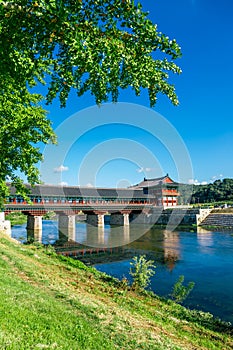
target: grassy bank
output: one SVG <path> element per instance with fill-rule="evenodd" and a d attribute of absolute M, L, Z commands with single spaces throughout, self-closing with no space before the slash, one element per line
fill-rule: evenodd
<path fill-rule="evenodd" d="M 46 249 L 40 246 L 24 246 L 1 234 L 0 239 L 0 321 L 1 325 L 0 338 L 0 349 L 63 349 L 67 350 L 90 349 L 100 350 L 107 349 L 210 349 L 232 349 L 233 345 L 232 328 L 227 324 L 214 319 L 210 314 L 194 311 L 190 311 L 170 301 L 162 300 L 154 296 L 138 294 L 132 291 L 122 283 L 87 266 L 77 260 L 56 255 L 51 248 Z"/>
<path fill-rule="evenodd" d="M 222 231 L 226 232 L 224 231 L 228 232 L 233 230 L 233 227 L 231 226 L 225 226 L 217 225 L 219 226 L 213 225 L 205 225 L 201 226 L 202 231 L 204 229 L 208 231 Z"/>
<path fill-rule="evenodd" d="M 212 213 L 227 214 L 225 213 L 229 214 L 233 214 L 233 207 L 229 207 L 225 208 L 216 208 L 211 211 L 211 213 Z"/>

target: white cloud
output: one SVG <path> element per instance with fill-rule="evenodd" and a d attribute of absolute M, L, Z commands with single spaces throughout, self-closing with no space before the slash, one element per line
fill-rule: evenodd
<path fill-rule="evenodd" d="M 138 173 L 146 172 L 150 172 L 154 169 L 152 168 L 147 167 L 143 168 L 143 167 L 136 170 Z"/>
<path fill-rule="evenodd" d="M 188 182 L 189 184 L 196 185 L 206 185 L 212 183 L 217 180 L 220 179 L 224 178 L 223 177 L 223 175 L 221 174 L 217 175 L 215 175 L 211 177 L 212 178 L 207 181 L 206 180 L 200 181 L 197 179 L 189 179 Z"/>
<path fill-rule="evenodd" d="M 189 179 L 188 182 L 188 184 L 195 184 L 197 180 L 193 179 Z"/>
<path fill-rule="evenodd" d="M 91 188 L 94 187 L 93 184 L 89 183 L 87 183 L 86 186 L 87 187 Z"/>
<path fill-rule="evenodd" d="M 214 181 L 220 179 L 220 181 L 223 177 L 223 174 L 218 174 L 220 175 L 216 175 L 212 176 L 211 181 Z"/>
<path fill-rule="evenodd" d="M 68 184 L 68 183 L 63 181 L 63 182 L 58 183 L 59 186 L 67 186 Z"/>
<path fill-rule="evenodd" d="M 195 179 L 189 179 L 188 182 L 188 184 L 197 185 L 205 185 L 209 183 L 206 181 L 204 181 L 200 182 L 199 180 Z"/>
<path fill-rule="evenodd" d="M 61 165 L 58 167 L 54 168 L 54 172 L 56 173 L 60 173 L 66 171 L 70 170 L 69 169 L 67 166 Z"/>
<path fill-rule="evenodd" d="M 196 179 L 189 179 L 188 182 L 189 184 L 196 185 L 200 185 L 200 182 Z"/>

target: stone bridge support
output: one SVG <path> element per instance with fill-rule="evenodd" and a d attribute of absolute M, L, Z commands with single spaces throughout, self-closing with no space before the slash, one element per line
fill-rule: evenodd
<path fill-rule="evenodd" d="M 129 226 L 129 213 L 125 212 L 123 214 L 122 212 L 123 218 L 123 225 L 125 226 Z"/>
<path fill-rule="evenodd" d="M 58 219 L 58 223 L 59 241 L 61 242 L 65 242 L 69 240 L 71 240 L 75 241 L 75 232 L 76 234 L 75 225 L 75 215 L 68 215 L 64 213 L 59 213 Z"/>
<path fill-rule="evenodd" d="M 42 241 L 42 216 L 29 214 L 27 216 L 27 227 L 26 225 L 27 233 L 27 239 L 28 241 L 39 242 L 41 243 Z"/>
<path fill-rule="evenodd" d="M 122 211 L 120 212 L 119 212 L 111 214 L 110 219 L 110 224 L 113 225 L 129 226 L 129 215 L 131 211 Z"/>
<path fill-rule="evenodd" d="M 106 213 L 108 212 L 95 211 L 91 213 L 88 213 L 87 215 L 87 224 L 94 226 L 100 227 L 104 227 L 104 215 L 108 214 Z"/>

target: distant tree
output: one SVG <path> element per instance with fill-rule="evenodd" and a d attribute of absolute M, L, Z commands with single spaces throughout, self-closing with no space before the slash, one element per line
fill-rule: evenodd
<path fill-rule="evenodd" d="M 214 182 L 207 185 L 204 185 L 194 186 L 193 190 L 192 201 L 193 203 L 197 203 L 198 198 L 200 203 L 211 202 L 219 202 L 233 200 L 233 179 L 224 179 L 222 180 L 217 180 Z"/>
<path fill-rule="evenodd" d="M 133 0 L 28 0 L 6 1 L 0 0 L 0 130 L 0 145 L 1 149 L 0 160 L 0 195 L 5 196 L 7 192 L 5 182 L 7 178 L 16 183 L 17 188 L 22 187 L 19 172 L 24 173 L 30 183 L 38 182 L 38 172 L 35 165 L 42 157 L 36 145 L 40 142 L 44 143 L 55 142 L 55 136 L 45 112 L 40 106 L 41 96 L 32 92 L 32 88 L 39 83 L 48 84 L 47 103 L 51 102 L 57 95 L 60 100 L 61 106 L 65 106 L 70 90 L 75 88 L 79 97 L 89 90 L 94 95 L 97 104 L 107 101 L 109 97 L 115 102 L 118 98 L 119 90 L 130 87 L 135 91 L 136 95 L 140 95 L 141 88 L 148 90 L 150 105 L 154 106 L 159 92 L 166 95 L 176 106 L 178 102 L 174 86 L 168 83 L 169 72 L 180 73 L 180 68 L 172 61 L 181 55 L 180 48 L 176 42 L 157 30 L 157 26 L 149 20 L 140 3 Z M 164 53 L 157 56 L 157 52 Z"/>
<path fill-rule="evenodd" d="M 188 184 L 182 184 L 180 185 L 178 190 L 180 195 L 178 198 L 179 204 L 181 205 L 185 205 L 190 203 L 191 201 L 192 203 L 193 186 Z"/>

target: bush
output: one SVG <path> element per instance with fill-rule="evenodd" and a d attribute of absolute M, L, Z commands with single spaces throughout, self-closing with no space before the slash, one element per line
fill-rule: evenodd
<path fill-rule="evenodd" d="M 131 275 L 133 279 L 133 283 L 132 285 L 133 289 L 139 289 L 144 290 L 150 283 L 150 278 L 155 274 L 154 270 L 156 266 L 154 266 L 154 261 L 150 260 L 146 260 L 145 255 L 141 255 L 140 257 L 135 256 L 130 264 L 133 268 L 130 268 L 130 275 Z"/>
<path fill-rule="evenodd" d="M 178 303 L 182 303 L 188 296 L 193 289 L 195 284 L 194 282 L 189 282 L 187 286 L 184 286 L 183 284 L 184 280 L 184 276 L 182 274 L 180 277 L 179 275 L 178 281 L 174 284 L 173 289 L 171 295 L 170 295 L 173 300 Z"/>

